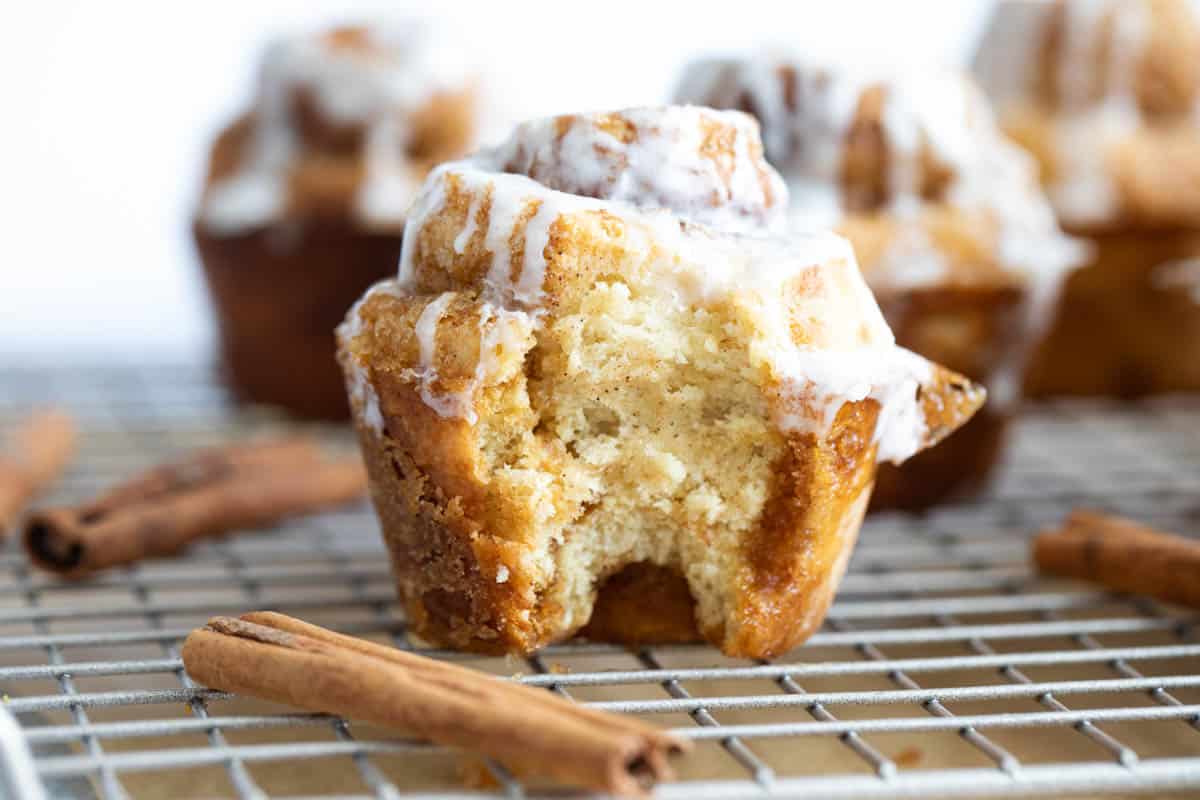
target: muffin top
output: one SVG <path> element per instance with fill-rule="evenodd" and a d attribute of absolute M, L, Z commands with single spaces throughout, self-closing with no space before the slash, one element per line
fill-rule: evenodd
<path fill-rule="evenodd" d="M 983 86 L 994 99 L 1006 129 L 1038 158 L 1050 196 L 1063 222 L 1081 228 L 1134 224 L 1194 225 L 1200 210 L 1200 187 L 1194 177 L 1200 172 L 1200 139 L 1195 122 L 1200 111 L 1200 19 L 1189 0 L 1062 0 L 1038 3 L 1005 1 L 998 4 L 975 56 L 975 70 Z"/>
<path fill-rule="evenodd" d="M 1060 274 L 1079 257 L 1075 246 L 1062 236 L 1038 186 L 1033 163 L 998 132 L 988 102 L 968 78 L 953 72 L 925 72 L 886 76 L 781 56 L 701 61 L 689 66 L 677 94 L 684 99 L 748 111 L 761 121 L 768 160 L 782 172 L 790 190 L 792 223 L 804 227 L 834 226 L 854 242 L 866 278 L 876 289 L 922 286 L 1024 285 Z"/>
<path fill-rule="evenodd" d="M 319 33 L 278 39 L 267 47 L 261 63 L 252 109 L 226 130 L 214 145 L 206 190 L 200 207 L 200 222 L 212 233 L 235 234 L 255 230 L 281 220 L 330 217 L 349 219 L 362 227 L 400 230 L 406 209 L 426 172 L 435 163 L 462 155 L 473 140 L 476 114 L 474 75 L 461 49 L 441 31 L 418 20 L 395 26 L 343 27 Z"/>
<path fill-rule="evenodd" d="M 459 287 L 479 290 L 500 305 L 537 312 L 591 287 L 592 278 L 584 270 L 552 279 L 545 272 L 549 237 L 566 216 L 583 215 L 619 223 L 623 239 L 646 252 L 645 268 L 683 304 L 701 302 L 747 289 L 769 295 L 800 271 L 817 265 L 846 278 L 812 285 L 810 294 L 838 293 L 861 282 L 848 243 L 829 232 L 795 232 L 782 229 L 787 191 L 779 175 L 765 160 L 756 122 L 746 114 L 691 106 L 676 106 L 560 116 L 517 126 L 508 140 L 496 147 L 434 169 L 413 206 L 400 266 L 399 284 L 421 293 Z M 845 294 L 846 307 L 820 331 L 831 338 L 813 344 L 892 343 L 891 336 L 866 287 Z M 458 258 L 447 264 L 438 248 L 436 230 L 452 193 L 470 197 L 473 203 L 454 243 L 454 255 L 464 254 L 468 243 L 481 238 L 485 259 Z"/>
<path fill-rule="evenodd" d="M 766 163 L 757 122 L 746 114 L 716 112 L 698 107 L 676 107 L 631 109 L 615 113 L 566 115 L 520 124 L 512 135 L 490 158 L 505 173 L 524 175 L 547 187 L 565 193 L 632 204 L 643 207 L 668 209 L 696 222 L 729 230 L 778 229 L 784 220 L 788 195 L 779 174 Z"/>
<path fill-rule="evenodd" d="M 787 194 L 779 175 L 764 161 L 756 123 L 743 113 L 692 107 L 668 107 L 558 117 L 519 126 L 507 142 L 465 160 L 444 164 L 432 170 L 409 214 L 399 277 L 375 288 L 350 314 L 339 334 L 353 368 L 404 376 L 421 384 L 421 398 L 440 415 L 475 422 L 482 388 L 492 376 L 523 367 L 521 349 L 541 332 L 587 313 L 601 287 L 621 286 L 663 344 L 692 334 L 698 315 L 721 332 L 710 347 L 748 354 L 747 380 L 765 387 L 776 424 L 784 433 L 824 435 L 843 405 L 873 397 L 881 406 L 877 435 L 880 458 L 903 460 L 953 428 L 945 419 L 960 421 L 964 408 L 933 387 L 944 371 L 898 346 L 859 270 L 848 242 L 829 232 L 794 232 L 780 227 Z M 952 392 L 973 408 L 982 395 L 964 383 Z M 360 378 L 357 390 L 371 420 L 369 381 Z"/>

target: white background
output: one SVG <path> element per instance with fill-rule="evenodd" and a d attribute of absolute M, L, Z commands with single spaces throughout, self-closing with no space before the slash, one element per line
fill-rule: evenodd
<path fill-rule="evenodd" d="M 0 363 L 193 358 L 209 351 L 211 332 L 205 296 L 186 230 L 211 136 L 248 101 L 255 58 L 264 39 L 272 34 L 415 12 L 444 16 L 464 37 L 512 117 L 663 102 L 687 58 L 715 50 L 742 51 L 771 44 L 870 63 L 963 63 L 982 20 L 985 0 L 810 0 L 659 3 L 654 0 L 562 0 L 540 3 L 511 0 L 471 3 L 263 0 L 205 0 L 201 2 L 42 2 L 9 5 L 0 25 Z"/>

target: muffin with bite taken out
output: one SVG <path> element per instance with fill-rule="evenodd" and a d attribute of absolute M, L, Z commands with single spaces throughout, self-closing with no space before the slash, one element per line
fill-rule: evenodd
<path fill-rule="evenodd" d="M 339 331 L 340 353 L 378 512 L 409 622 L 416 634 L 439 645 L 479 651 L 525 653 L 575 634 L 621 642 L 707 640 L 731 656 L 768 657 L 795 647 L 819 627 L 844 572 L 872 489 L 876 460 L 903 461 L 958 428 L 984 400 L 973 383 L 897 346 L 845 240 L 828 232 L 799 234 L 786 231 L 786 186 L 763 158 L 757 124 L 747 115 L 686 106 L 563 116 L 519 125 L 503 145 L 439 167 L 428 177 L 408 221 L 399 275 L 364 294 Z"/>

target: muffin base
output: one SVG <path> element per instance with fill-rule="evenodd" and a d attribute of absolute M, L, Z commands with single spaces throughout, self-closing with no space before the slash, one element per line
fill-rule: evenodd
<path fill-rule="evenodd" d="M 525 604 L 521 589 L 526 577 L 514 569 L 503 583 L 494 578 L 500 567 L 513 559 L 506 542 L 465 533 L 472 522 L 464 517 L 461 498 L 447 499 L 401 441 L 411 436 L 410 426 L 428 432 L 439 424 L 418 398 L 382 388 L 381 405 L 388 427 L 397 426 L 397 438 L 364 424 L 361 407 L 354 410 L 373 498 L 411 632 L 433 645 L 492 654 L 526 654 L 584 630 L 590 638 L 629 644 L 706 640 L 732 657 L 765 658 L 780 654 L 803 642 L 820 626 L 848 564 L 871 493 L 874 462 L 869 433 L 874 427 L 878 407 L 871 401 L 846 406 L 839 418 L 840 435 L 818 447 L 810 435 L 796 445 L 779 469 L 775 490 L 757 525 L 741 544 L 746 559 L 738 574 L 729 618 L 721 625 L 705 629 L 698 624 L 693 596 L 681 575 L 673 569 L 641 563 L 627 564 L 598 581 L 599 594 L 592 612 L 571 629 L 560 626 L 561 610 L 552 603 Z"/>
<path fill-rule="evenodd" d="M 899 344 L 985 385 L 990 393 L 986 404 L 971 420 L 936 447 L 917 454 L 902 465 L 880 464 L 871 510 L 921 510 L 955 498 L 967 497 L 986 488 L 1002 453 L 1006 429 L 1019 399 L 1015 395 L 1019 381 L 1018 374 L 1027 337 L 1032 335 L 1028 291 L 1014 288 L 938 288 L 898 292 L 878 291 L 876 295 Z"/>
<path fill-rule="evenodd" d="M 197 222 L 192 230 L 203 266 L 219 329 L 220 356 L 224 379 L 240 401 L 276 405 L 305 418 L 341 420 L 350 416 L 343 380 L 337 361 L 334 329 L 361 294 L 372 284 L 395 273 L 400 258 L 401 234 L 365 232 L 347 220 L 325 219 L 283 224 L 238 235 L 213 235 Z"/>
<path fill-rule="evenodd" d="M 1162 267 L 1200 257 L 1200 230 L 1148 230 L 1098 233 L 1073 232 L 1088 239 L 1094 247 L 1093 259 L 1068 279 L 1049 335 L 1035 354 L 1024 381 L 1028 396 L 1077 395 L 1105 395 L 1130 398 L 1159 393 L 1200 391 L 1200 288 L 1167 284 Z"/>

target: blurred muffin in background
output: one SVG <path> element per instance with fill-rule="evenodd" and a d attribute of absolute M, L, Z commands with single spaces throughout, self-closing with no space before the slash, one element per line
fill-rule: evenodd
<path fill-rule="evenodd" d="M 996 8 L 975 58 L 975 71 L 995 102 L 1003 128 L 1035 155 L 1049 196 L 1063 226 L 1095 244 L 1090 262 L 1067 282 L 1051 333 L 1030 367 L 1026 387 L 1031 394 L 1109 394 L 1130 397 L 1159 392 L 1200 390 L 1200 24 L 1194 4 L 1181 0 L 1062 0 L 1044 3 L 1002 2 Z"/>
<path fill-rule="evenodd" d="M 881 466 L 873 504 L 875 508 L 920 509 L 982 487 L 997 460 L 1006 424 L 1019 403 L 1020 372 L 1026 356 L 1039 336 L 1065 273 L 1081 259 L 1080 246 L 1060 231 L 1040 189 L 1032 161 L 998 132 L 988 103 L 976 86 L 962 74 L 941 71 L 883 78 L 785 57 L 765 57 L 742 60 L 707 60 L 692 64 L 685 72 L 677 100 L 746 111 L 759 118 L 768 158 L 789 183 L 792 224 L 798 227 L 832 227 L 852 241 L 863 272 L 900 343 L 988 386 L 988 406 L 939 448 L 919 454 L 901 467 Z"/>
<path fill-rule="evenodd" d="M 413 195 L 432 165 L 464 154 L 474 143 L 478 114 L 476 79 L 461 48 L 421 22 L 392 26 L 348 27 L 276 41 L 267 48 L 260 68 L 254 106 L 221 133 L 212 148 L 207 179 L 193 228 L 219 325 L 223 369 L 233 391 L 241 400 L 278 405 L 302 417 L 345 418 L 349 412 L 335 353 L 334 329 L 354 302 L 370 284 L 394 273 L 399 259 L 405 214 Z"/>

